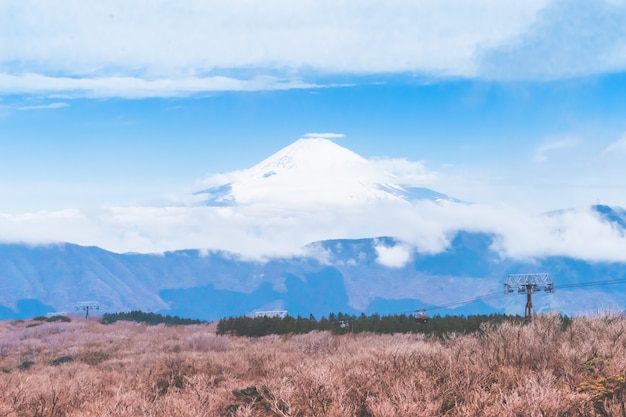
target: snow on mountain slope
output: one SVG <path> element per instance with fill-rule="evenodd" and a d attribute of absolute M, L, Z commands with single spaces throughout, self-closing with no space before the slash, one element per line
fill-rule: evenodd
<path fill-rule="evenodd" d="M 391 201 L 404 202 L 416 197 L 437 200 L 451 200 L 446 195 L 413 185 L 401 184 L 401 179 L 375 161 L 370 161 L 347 149 L 327 139 L 321 138 L 302 138 L 249 169 L 225 176 L 219 176 L 209 179 L 210 187 L 196 193 L 204 198 L 205 205 L 213 206 L 252 205 L 287 207 L 298 207 L 314 205 L 318 207 L 333 206 L 346 207 L 357 206 L 378 201 Z"/>

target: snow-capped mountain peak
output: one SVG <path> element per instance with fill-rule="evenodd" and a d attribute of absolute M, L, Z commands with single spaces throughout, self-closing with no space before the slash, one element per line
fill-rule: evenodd
<path fill-rule="evenodd" d="M 207 182 L 208 187 L 195 194 L 205 196 L 204 203 L 213 206 L 253 205 L 285 208 L 306 206 L 317 207 L 344 207 L 365 205 L 373 202 L 388 201 L 406 202 L 417 195 L 427 195 L 429 199 L 448 199 L 443 195 L 427 189 L 411 187 L 398 183 L 398 178 L 377 162 L 368 160 L 350 150 L 324 138 L 302 138 L 282 149 L 249 169 L 209 178 Z"/>
<path fill-rule="evenodd" d="M 280 172 L 290 171 L 291 173 L 299 171 L 318 175 L 323 172 L 336 174 L 344 168 L 350 165 L 367 164 L 367 160 L 355 153 L 327 139 L 321 138 L 302 138 L 282 149 L 253 167 L 249 171 L 251 174 L 260 175 L 265 178 Z"/>

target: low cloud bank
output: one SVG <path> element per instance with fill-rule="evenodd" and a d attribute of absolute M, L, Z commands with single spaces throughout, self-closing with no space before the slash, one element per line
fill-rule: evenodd
<path fill-rule="evenodd" d="M 376 246 L 379 263 L 392 267 L 400 267 L 410 260 L 412 251 L 424 253 L 438 253 L 445 250 L 458 230 L 491 233 L 495 238 L 492 249 L 504 258 L 526 259 L 550 256 L 566 256 L 591 261 L 626 262 L 626 239 L 623 228 L 604 220 L 593 209 L 571 210 L 544 215 L 530 215 L 510 207 L 493 207 L 452 203 L 440 204 L 428 201 L 420 201 L 410 204 L 404 202 L 386 201 L 360 208 L 338 208 L 334 210 L 289 212 L 280 208 L 256 210 L 252 207 L 217 207 L 195 206 L 160 207 L 121 207 L 93 210 L 69 210 L 16 215 L 0 214 L 0 241 L 35 244 L 63 241 L 84 245 L 94 245 L 116 252 L 159 252 L 189 248 L 226 250 L 257 259 L 302 254 L 306 244 L 326 239 L 392 236 L 402 241 L 403 245 L 392 247 Z"/>

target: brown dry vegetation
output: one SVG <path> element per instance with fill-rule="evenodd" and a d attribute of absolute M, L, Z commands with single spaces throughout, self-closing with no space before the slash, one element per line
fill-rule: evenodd
<path fill-rule="evenodd" d="M 110 326 L 78 319 L 68 323 L 7 322 L 0 323 L 0 416 L 442 416 L 623 416 L 626 397 L 626 319 L 622 317 L 575 318 L 565 330 L 559 316 L 540 316 L 533 325 L 502 324 L 497 326 L 483 326 L 480 332 L 470 335 L 451 335 L 443 339 L 427 339 L 415 334 L 378 335 L 368 334 L 335 336 L 323 331 L 295 336 L 271 336 L 255 339 L 214 335 L 214 328 L 205 325 L 170 327 L 117 323 Z"/>

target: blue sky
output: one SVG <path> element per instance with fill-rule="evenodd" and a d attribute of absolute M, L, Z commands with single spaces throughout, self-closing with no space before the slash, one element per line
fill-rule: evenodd
<path fill-rule="evenodd" d="M 584 189 L 590 185 L 585 178 L 598 174 L 602 152 L 626 133 L 626 110 L 623 95 L 626 90 L 626 77 L 619 74 L 550 82 L 494 82 L 479 80 L 448 80 L 427 84 L 407 76 L 381 77 L 382 84 L 357 78 L 358 85 L 333 88 L 259 92 L 228 92 L 180 98 L 118 99 L 65 99 L 12 95 L 3 97 L 1 175 L 4 211 L 33 211 L 97 204 L 122 204 L 154 199 L 183 189 L 208 174 L 248 168 L 308 132 L 338 132 L 346 136 L 336 142 L 366 157 L 400 157 L 423 162 L 429 169 L 451 178 L 467 173 L 485 181 L 474 186 L 497 187 L 488 181 L 507 181 L 513 187 L 524 184 L 550 188 L 518 196 L 513 188 L 503 197 L 485 192 L 484 203 L 524 197 L 538 200 L 531 203 L 542 209 L 557 209 L 595 203 L 597 199 L 608 204 L 626 205 L 626 196 L 611 187 L 623 184 L 619 165 L 604 178 L 595 178 L 597 189 Z M 469 200 L 475 200 L 471 193 L 443 179 L 437 190 Z"/>
<path fill-rule="evenodd" d="M 587 206 L 599 202 L 626 208 L 626 2 L 620 0 L 503 2 L 494 0 L 462 1 L 293 1 L 273 0 L 263 4 L 251 1 L 173 1 L 45 2 L 0 0 L 0 213 L 4 213 L 7 231 L 2 240 L 22 239 L 17 231 L 25 215 L 38 216 L 37 227 L 63 212 L 87 219 L 89 212 L 125 206 L 162 207 L 170 196 L 193 191 L 195 184 L 209 175 L 248 168 L 309 132 L 333 132 L 345 135 L 335 142 L 367 158 L 403 158 L 421 163 L 436 178 L 425 186 L 467 201 L 488 205 L 506 205 L 530 213 Z M 53 232 L 44 240 L 65 239 Z M 32 232 L 25 240 L 37 240 Z"/>

